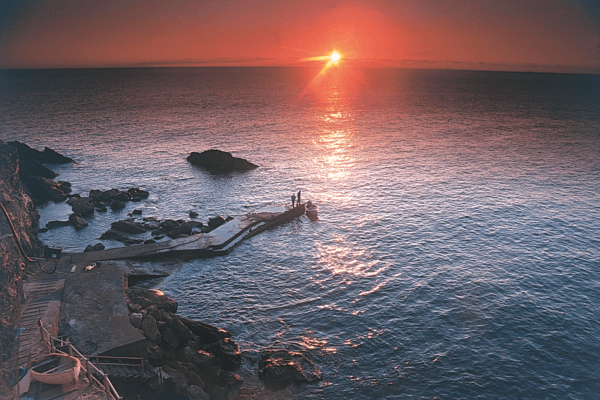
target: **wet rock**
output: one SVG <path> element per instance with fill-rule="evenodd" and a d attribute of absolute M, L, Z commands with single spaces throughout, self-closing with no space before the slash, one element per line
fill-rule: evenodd
<path fill-rule="evenodd" d="M 153 343 L 159 343 L 161 339 L 161 335 L 158 329 L 157 323 L 154 317 L 150 315 L 146 315 L 141 324 L 140 328 L 143 332 L 144 336 Z"/>
<path fill-rule="evenodd" d="M 136 209 L 132 211 L 132 214 L 135 215 L 142 215 L 142 210 L 138 209 Z"/>
<path fill-rule="evenodd" d="M 50 229 L 55 229 L 61 227 L 66 226 L 71 224 L 71 221 L 49 221 L 46 225 L 47 228 Z"/>
<path fill-rule="evenodd" d="M 131 194 L 128 192 L 119 192 L 119 193 L 111 198 L 113 200 L 121 201 L 122 202 L 128 202 L 131 198 Z"/>
<path fill-rule="evenodd" d="M 119 210 L 125 208 L 125 204 L 121 201 L 117 200 L 112 200 L 110 203 L 110 205 L 111 209 L 115 210 Z"/>
<path fill-rule="evenodd" d="M 129 310 L 133 312 L 134 313 L 141 313 L 142 309 L 142 307 L 138 304 L 132 302 L 128 302 L 128 306 Z"/>
<path fill-rule="evenodd" d="M 163 294 L 161 294 L 157 291 L 151 290 L 133 288 L 129 288 L 126 290 L 131 302 L 139 304 L 144 308 L 148 308 L 153 305 L 155 305 L 157 309 L 161 309 L 171 313 L 177 313 L 178 303 L 174 300 Z"/>
<path fill-rule="evenodd" d="M 194 165 L 196 165 L 211 171 L 220 173 L 234 171 L 246 171 L 257 168 L 258 166 L 243 159 L 239 158 L 233 157 L 231 153 L 213 149 L 201 153 L 193 152 L 187 157 L 187 161 Z"/>
<path fill-rule="evenodd" d="M 146 232 L 146 227 L 141 223 L 130 220 L 123 220 L 121 221 L 113 222 L 111 225 L 112 229 L 134 234 Z"/>
<path fill-rule="evenodd" d="M 7 144 L 17 148 L 20 158 L 21 156 L 32 159 L 40 163 L 45 164 L 65 164 L 75 162 L 71 158 L 64 156 L 53 150 L 47 147 L 41 152 L 32 148 L 25 144 L 21 143 L 17 141 L 9 142 Z"/>
<path fill-rule="evenodd" d="M 258 365 L 259 369 L 259 378 L 264 381 L 267 385 L 280 388 L 287 386 L 291 383 L 314 382 L 322 379 L 322 373 L 310 360 L 300 353 L 287 351 L 283 349 L 279 350 L 268 349 L 263 351 Z"/>
<path fill-rule="evenodd" d="M 143 244 L 153 244 L 157 242 L 153 239 L 149 239 L 145 241 L 144 240 Z"/>
<path fill-rule="evenodd" d="M 88 245 L 84 251 L 85 252 L 97 251 L 104 250 L 105 248 L 105 247 L 102 243 L 98 243 L 95 245 Z"/>
<path fill-rule="evenodd" d="M 45 228 L 40 228 L 38 231 L 38 233 L 44 233 L 49 231 L 49 228 L 43 227 Z"/>
<path fill-rule="evenodd" d="M 241 363 L 241 352 L 238 345 L 230 338 L 226 338 L 222 340 L 211 345 L 211 350 L 215 356 L 218 364 L 221 368 L 227 371 L 234 371 L 240 367 Z"/>
<path fill-rule="evenodd" d="M 189 213 L 189 217 L 191 218 L 195 218 L 198 217 L 199 213 L 194 211 L 190 211 Z"/>
<path fill-rule="evenodd" d="M 174 331 L 170 328 L 163 322 L 165 324 L 165 328 L 161 331 L 163 341 L 173 348 L 173 349 L 177 349 L 179 346 L 180 342 L 179 338 Z"/>
<path fill-rule="evenodd" d="M 48 189 L 47 195 L 49 199 L 50 200 L 54 202 L 59 203 L 64 201 L 67 200 L 67 195 L 64 191 L 57 187 L 54 187 L 49 190 Z"/>
<path fill-rule="evenodd" d="M 126 245 L 139 244 L 143 242 L 143 239 L 133 239 L 120 234 L 115 231 L 111 229 L 106 232 L 99 238 L 102 240 L 113 240 L 121 242 L 125 244 Z"/>
<path fill-rule="evenodd" d="M 73 214 L 70 216 L 70 220 L 75 229 L 78 230 L 83 229 L 83 228 L 88 226 L 88 224 L 86 220 L 78 214 Z"/>
<path fill-rule="evenodd" d="M 77 214 L 86 215 L 92 215 L 94 212 L 94 208 L 93 199 L 86 197 L 79 198 L 71 198 L 68 202 L 72 207 L 73 213 Z"/>

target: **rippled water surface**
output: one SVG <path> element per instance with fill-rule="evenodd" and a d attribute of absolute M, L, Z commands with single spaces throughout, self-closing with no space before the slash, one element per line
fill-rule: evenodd
<path fill-rule="evenodd" d="M 297 189 L 320 207 L 320 221 L 312 223 L 304 217 L 244 242 L 226 257 L 182 262 L 158 287 L 180 302 L 180 313 L 228 328 L 245 351 L 242 373 L 254 376 L 260 349 L 275 346 L 304 351 L 324 371 L 324 382 L 290 388 L 296 399 L 394 399 L 553 398 L 594 399 L 600 392 L 600 300 L 598 275 L 600 264 L 600 76 L 446 71 L 375 70 L 353 71 L 340 66 L 325 71 L 287 68 L 239 68 L 0 71 L 0 139 L 19 140 L 39 149 L 48 146 L 77 160 L 77 165 L 53 166 L 61 179 L 72 182 L 74 191 L 85 195 L 92 189 L 141 187 L 152 192 L 149 199 L 120 211 L 96 215 L 82 232 L 66 226 L 40 235 L 45 242 L 79 252 L 135 207 L 148 216 L 185 219 L 189 210 L 197 210 L 204 220 L 216 214 L 237 215 L 268 202 L 286 202 Z M 186 155 L 211 148 L 223 149 L 260 165 L 259 169 L 243 174 L 213 175 L 187 164 Z M 67 217 L 70 206 L 51 204 L 41 208 L 42 223 Z M 107 247 L 121 246 L 107 240 Z"/>

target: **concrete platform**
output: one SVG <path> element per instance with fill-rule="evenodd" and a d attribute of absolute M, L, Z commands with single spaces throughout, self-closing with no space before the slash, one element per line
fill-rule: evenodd
<path fill-rule="evenodd" d="M 139 331 L 132 326 L 129 320 L 124 287 L 124 277 L 120 267 L 113 263 L 107 262 L 87 272 L 84 271 L 84 265 L 77 265 L 75 273 L 69 273 L 66 279 L 62 300 L 62 306 L 59 327 L 60 333 L 69 336 L 71 342 L 82 354 L 91 355 L 112 355 L 145 357 L 147 353 L 146 339 Z"/>
<path fill-rule="evenodd" d="M 266 205 L 247 214 L 235 218 L 208 233 L 202 233 L 183 238 L 150 244 L 142 244 L 98 251 L 70 254 L 63 257 L 70 257 L 71 263 L 89 263 L 97 261 L 126 259 L 130 258 L 143 259 L 157 259 L 167 257 L 188 259 L 202 257 L 210 257 L 225 254 L 231 250 L 242 241 L 263 231 L 277 226 L 292 219 L 305 214 L 305 205 L 292 208 L 281 205 Z"/>

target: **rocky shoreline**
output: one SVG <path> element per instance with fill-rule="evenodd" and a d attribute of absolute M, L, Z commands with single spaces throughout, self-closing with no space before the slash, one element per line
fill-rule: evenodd
<path fill-rule="evenodd" d="M 241 365 L 241 352 L 230 333 L 206 323 L 185 318 L 176 314 L 178 306 L 176 301 L 157 291 L 131 287 L 126 290 L 130 324 L 142 333 L 147 341 L 148 360 L 153 366 L 161 368 L 167 378 L 165 383 L 178 393 L 191 399 L 229 399 L 229 394 L 242 386 L 243 380 L 235 372 Z M 37 238 L 39 216 L 35 207 L 49 201 L 69 203 L 73 211 L 67 221 L 50 221 L 40 232 L 71 224 L 76 230 L 89 226 L 84 217 L 107 211 L 108 206 L 114 210 L 124 208 L 126 202 L 140 202 L 151 194 L 139 188 L 100 190 L 92 190 L 85 198 L 78 194 L 71 194 L 71 185 L 67 182 L 53 180 L 57 175 L 42 164 L 61 163 L 73 163 L 73 160 L 47 148 L 40 152 L 18 142 L 4 143 L 0 141 L 0 175 L 4 196 L 3 200 L 20 231 L 19 236 L 29 254 L 40 255 L 42 244 Z M 209 232 L 231 219 L 218 216 L 205 223 L 193 220 L 199 213 L 190 211 L 190 220 L 160 220 L 150 217 L 142 217 L 142 210 L 134 210 L 128 219 L 113 222 L 110 229 L 101 236 L 100 240 L 117 240 L 127 245 L 186 237 L 198 232 Z M 314 364 L 300 353 L 293 353 L 283 349 L 265 349 L 261 355 L 258 376 L 268 386 L 274 389 L 281 389 L 292 383 L 312 382 L 322 380 L 322 374 Z M 207 155 L 210 165 L 206 168 L 215 168 L 215 158 L 222 158 L 230 166 L 216 167 L 216 171 L 247 170 L 258 167 L 244 160 L 234 158 L 228 153 L 209 150 Z M 25 263 L 15 251 L 2 243 L 4 254 L 4 276 L 12 276 L 15 284 L 20 281 Z M 4 310 L 10 309 L 10 304 L 17 304 L 20 287 L 5 287 L 9 297 L 0 299 Z M 145 240 L 128 236 L 151 231 L 152 239 Z M 98 243 L 87 247 L 85 251 L 103 250 L 105 245 Z M 192 153 L 190 162 L 198 163 L 199 153 Z M 13 326 L 19 322 L 12 318 Z"/>

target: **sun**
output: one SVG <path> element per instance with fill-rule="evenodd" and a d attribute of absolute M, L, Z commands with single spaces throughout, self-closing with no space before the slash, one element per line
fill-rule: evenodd
<path fill-rule="evenodd" d="M 334 50 L 331 55 L 330 58 L 332 62 L 336 63 L 340 60 L 341 56 L 338 52 Z"/>

